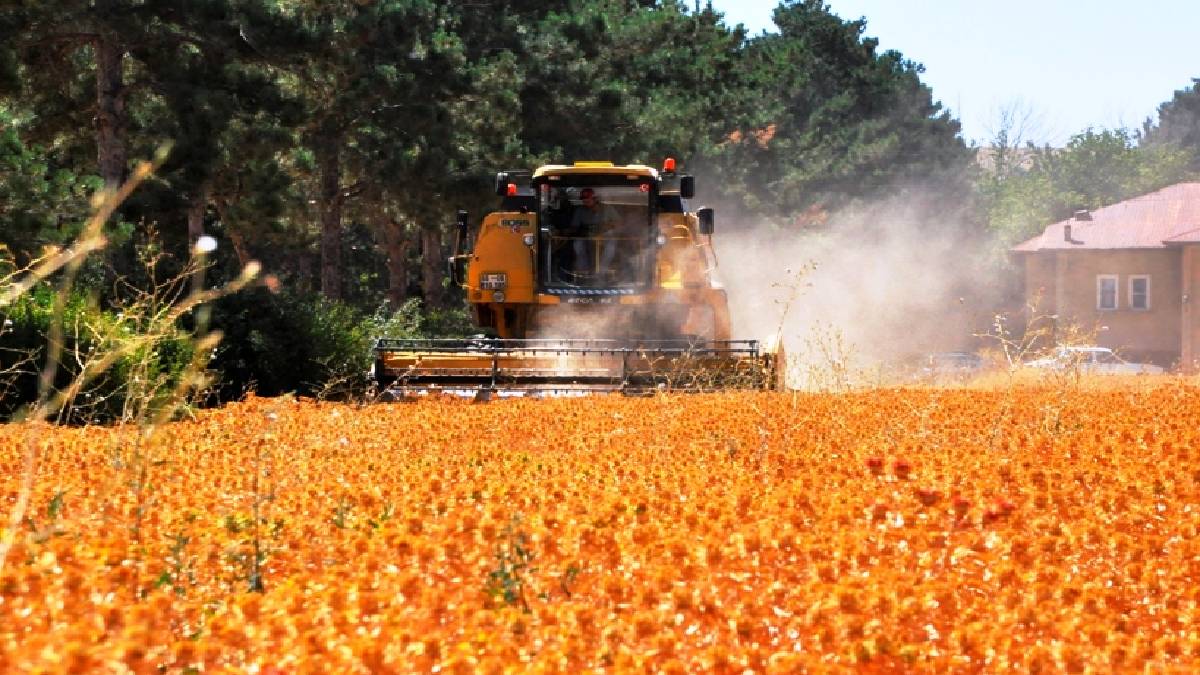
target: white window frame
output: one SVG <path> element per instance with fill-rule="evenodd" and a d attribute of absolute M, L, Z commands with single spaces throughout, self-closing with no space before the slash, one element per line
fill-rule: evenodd
<path fill-rule="evenodd" d="M 1152 308 L 1151 297 L 1151 276 L 1147 274 L 1140 274 L 1136 275 L 1129 275 L 1127 283 L 1128 285 L 1128 295 L 1129 309 L 1137 311 L 1148 311 Z M 1145 280 L 1145 303 L 1143 307 L 1135 306 L 1134 301 L 1135 295 L 1133 289 L 1133 284 L 1135 280 Z"/>
<path fill-rule="evenodd" d="M 1118 309 L 1120 305 L 1119 298 L 1119 275 L 1113 274 L 1098 274 L 1096 277 L 1096 307 L 1097 311 L 1114 311 Z M 1107 307 L 1102 305 L 1103 291 L 1103 282 L 1111 281 L 1113 285 L 1113 306 Z"/>

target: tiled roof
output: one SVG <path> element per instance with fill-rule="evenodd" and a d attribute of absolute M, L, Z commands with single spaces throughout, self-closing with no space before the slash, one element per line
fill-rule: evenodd
<path fill-rule="evenodd" d="M 1048 226 L 1042 234 L 1013 247 L 1013 252 L 1142 248 L 1161 248 L 1173 244 L 1200 242 L 1200 182 L 1177 184 L 1152 193 L 1107 206 L 1091 212 L 1089 220 L 1068 219 Z M 1071 226 L 1071 243 L 1066 240 L 1065 231 L 1067 226 Z"/>
<path fill-rule="evenodd" d="M 1196 228 L 1176 235 L 1163 240 L 1165 244 L 1200 243 L 1200 228 Z"/>

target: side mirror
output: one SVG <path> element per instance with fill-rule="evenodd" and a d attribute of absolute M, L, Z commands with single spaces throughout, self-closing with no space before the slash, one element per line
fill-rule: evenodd
<path fill-rule="evenodd" d="M 455 247 L 455 251 L 461 253 L 463 249 L 467 246 L 467 211 L 458 208 L 458 212 L 455 216 L 455 226 L 458 237 L 457 245 Z"/>
<path fill-rule="evenodd" d="M 454 284 L 458 286 L 463 286 L 466 282 L 467 255 L 457 255 L 447 258 L 447 272 Z"/>
<path fill-rule="evenodd" d="M 694 197 L 695 191 L 695 181 L 694 176 L 688 175 L 680 177 L 680 196 L 684 199 L 690 199 Z"/>
<path fill-rule="evenodd" d="M 499 172 L 496 174 L 494 190 L 496 195 L 502 197 L 507 195 L 507 186 L 510 181 L 508 172 Z"/>
<path fill-rule="evenodd" d="M 709 207 L 699 208 L 697 214 L 699 221 L 699 233 L 703 235 L 712 235 L 715 228 L 715 213 L 713 209 Z"/>
<path fill-rule="evenodd" d="M 467 246 L 468 234 L 468 212 L 460 209 L 456 213 L 455 229 L 456 235 L 454 250 L 455 254 L 462 254 Z"/>
<path fill-rule="evenodd" d="M 459 208 L 456 212 L 456 236 L 453 254 L 447 260 L 447 271 L 454 284 L 461 286 L 465 284 L 468 255 L 465 254 L 468 247 L 468 212 Z"/>

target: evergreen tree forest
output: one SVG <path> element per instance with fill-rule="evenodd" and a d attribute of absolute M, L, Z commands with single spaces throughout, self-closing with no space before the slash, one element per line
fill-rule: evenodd
<path fill-rule="evenodd" d="M 710 9 L 676 1 L 574 0 L 569 2 L 390 0 L 355 2 L 53 0 L 19 5 L 0 14 L 0 91 L 6 147 L 13 175 L 2 242 L 22 255 L 68 238 L 91 188 L 121 183 L 134 163 L 169 143 L 170 156 L 152 181 L 120 213 L 127 236 L 152 225 L 174 250 L 208 232 L 239 257 L 260 259 L 292 289 L 317 292 L 329 300 L 399 303 L 418 295 L 430 306 L 445 306 L 438 254 L 455 207 L 487 204 L 491 177 L 497 169 L 587 159 L 656 164 L 668 155 L 680 158 L 686 170 L 713 176 L 708 188 L 758 215 L 785 219 L 819 200 L 868 197 L 908 179 L 961 170 L 971 155 L 957 137 L 958 127 L 919 80 L 920 67 L 864 38 L 865 22 L 842 20 L 817 1 L 784 4 L 777 10 L 778 33 L 751 37 Z"/>
<path fill-rule="evenodd" d="M 97 191 L 126 182 L 137 162 L 166 151 L 160 165 L 104 225 L 108 246 L 80 272 L 79 310 L 102 316 L 120 303 L 122 283 L 183 270 L 195 242 L 204 235 L 219 242 L 206 271 L 211 282 L 234 278 L 249 261 L 260 261 L 267 280 L 213 306 L 211 323 L 226 334 L 213 362 L 226 395 L 308 390 L 362 350 L 362 337 L 382 326 L 414 336 L 466 331 L 461 299 L 444 272 L 455 209 L 466 208 L 473 218 L 496 205 L 491 183 L 497 170 L 590 159 L 656 165 L 669 155 L 701 180 L 706 199 L 736 210 L 733 218 L 772 223 L 782 235 L 809 224 L 804 215 L 931 185 L 958 203 L 990 199 L 983 213 L 1005 211 L 1001 185 L 980 192 L 972 182 L 975 151 L 961 140 L 959 124 L 921 81 L 922 67 L 866 35 L 866 20 L 840 18 L 821 0 L 784 0 L 773 13 L 777 31 L 752 36 L 701 1 L 650 0 L 15 0 L 0 7 L 0 242 L 7 265 L 17 270 L 76 237 Z M 44 322 L 47 305 L 31 292 L 22 316 L 31 336 Z M 146 271 L 146 251 L 156 252 L 156 272 Z M 981 233 L 990 225 L 982 216 L 968 225 Z M 1170 133 L 1191 138 L 1181 122 Z"/>

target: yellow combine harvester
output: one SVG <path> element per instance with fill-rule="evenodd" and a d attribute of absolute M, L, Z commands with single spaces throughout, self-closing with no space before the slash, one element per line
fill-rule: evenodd
<path fill-rule="evenodd" d="M 716 277 L 716 257 L 712 247 L 713 209 L 688 210 L 687 200 L 694 196 L 694 177 L 676 176 L 674 161 L 667 159 L 661 172 L 649 166 L 590 162 L 544 166 L 531 173 L 514 171 L 497 174 L 496 193 L 504 199 L 499 210 L 486 215 L 477 229 L 469 227 L 467 213 L 458 211 L 456 245 L 450 264 L 454 281 L 463 287 L 477 323 L 491 336 L 456 340 L 378 339 L 374 375 L 381 390 L 397 395 L 435 391 L 478 394 L 560 394 L 617 391 L 636 393 L 658 390 L 710 391 L 733 388 L 774 389 L 782 387 L 781 353 L 754 340 L 732 340 L 726 292 Z"/>

